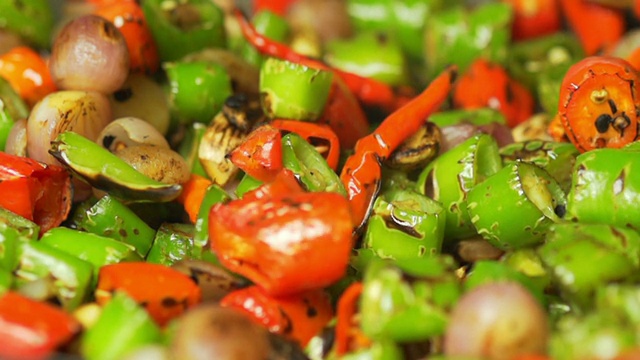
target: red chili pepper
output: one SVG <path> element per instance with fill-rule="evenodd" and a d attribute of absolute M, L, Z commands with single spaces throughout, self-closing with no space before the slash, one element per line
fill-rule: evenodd
<path fill-rule="evenodd" d="M 355 282 L 348 287 L 343 293 L 338 301 L 336 319 L 337 317 L 335 332 L 335 351 L 338 356 L 344 355 L 352 350 L 367 348 L 371 343 L 369 339 L 360 331 L 356 318 L 356 314 L 358 314 L 360 296 L 363 290 L 363 286 L 362 282 Z"/>
<path fill-rule="evenodd" d="M 43 359 L 47 358 L 60 347 L 68 343 L 82 328 L 73 316 L 69 315 L 61 309 L 46 303 L 33 300 L 14 292 L 10 291 L 0 297 L 0 358 L 7 359 Z"/>
<path fill-rule="evenodd" d="M 297 0 L 253 0 L 253 12 L 254 14 L 260 11 L 267 10 L 282 16 L 286 15 L 288 8 Z"/>
<path fill-rule="evenodd" d="M 600 52 L 607 53 L 609 49 L 616 45 L 625 32 L 626 27 L 624 15 L 623 11 L 582 0 L 560 0 L 565 16 L 570 26 L 575 32 L 580 40 L 587 55 L 593 55 Z"/>
<path fill-rule="evenodd" d="M 512 25 L 512 35 L 515 40 L 524 40 L 542 36 L 552 34 L 560 30 L 562 26 L 562 17 L 560 11 L 560 5 L 558 0 L 505 0 L 505 2 L 511 4 L 514 10 L 514 17 Z"/>
<path fill-rule="evenodd" d="M 122 34 L 126 42 L 130 57 L 130 67 L 133 72 L 140 72 L 154 73 L 158 70 L 160 63 L 157 46 L 150 31 L 141 8 L 135 1 L 118 1 L 104 4 L 95 10 L 95 14 L 108 20 L 114 24 Z"/>
<path fill-rule="evenodd" d="M 291 120 L 277 119 L 270 122 L 272 126 L 286 133 L 291 132 L 295 133 L 299 135 L 310 143 L 319 147 L 327 147 L 326 151 L 321 151 L 329 166 L 334 170 L 336 170 L 338 165 L 340 153 L 340 143 L 336 134 L 329 125 Z"/>
<path fill-rule="evenodd" d="M 164 326 L 172 319 L 179 316 L 186 310 L 201 302 L 201 290 L 191 278 L 172 268 L 162 265 L 144 262 L 122 262 L 101 267 L 95 297 L 98 304 L 103 305 L 111 299 L 113 293 L 117 291 L 124 291 L 144 307 L 159 325 Z"/>
<path fill-rule="evenodd" d="M 232 163 L 249 175 L 263 182 L 271 182 L 283 168 L 282 155 L 282 138 L 279 129 L 271 125 L 263 125 L 252 131 L 242 143 L 230 152 L 228 156 Z"/>
<path fill-rule="evenodd" d="M 34 222 L 40 226 L 40 234 L 61 224 L 66 218 L 71 208 L 72 196 L 71 182 L 69 173 L 63 167 L 52 165 L 47 165 L 28 158 L 15 156 L 0 151 L 0 206 Z"/>
<path fill-rule="evenodd" d="M 258 286 L 252 286 L 247 288 L 236 290 L 225 296 L 219 303 L 223 306 L 235 308 L 249 315 L 255 322 L 266 327 L 270 332 L 282 335 L 297 342 L 303 347 L 317 334 L 322 330 L 333 317 L 333 309 L 328 295 L 321 289 L 311 290 L 286 296 L 278 297 L 271 296 Z"/>
<path fill-rule="evenodd" d="M 526 87 L 510 77 L 506 70 L 500 65 L 491 63 L 484 59 L 475 60 L 468 70 L 458 81 L 455 87 L 453 100 L 456 107 L 469 109 L 489 107 L 500 111 L 505 116 L 508 127 L 514 127 L 528 119 L 534 114 L 534 98 Z"/>
<path fill-rule="evenodd" d="M 336 193 L 324 192 L 293 192 L 258 198 L 252 196 L 213 206 L 209 216 L 209 235 L 212 249 L 226 268 L 248 278 L 261 287 L 269 294 L 279 296 L 327 286 L 344 276 L 349 260 L 352 245 L 351 236 L 353 225 L 351 221 L 349 204 L 346 198 Z"/>
<path fill-rule="evenodd" d="M 54 92 L 57 88 L 51 77 L 47 63 L 39 54 L 30 48 L 21 46 L 14 48 L 0 57 L 0 76 L 6 79 L 11 85 L 14 90 L 27 102 L 29 106 L 33 106 L 40 100 L 50 93 Z"/>
<path fill-rule="evenodd" d="M 640 94 L 637 87 L 640 82 L 640 74 L 626 61 L 619 58 L 600 56 L 586 58 L 572 66 L 566 74 L 560 90 L 559 115 L 565 132 L 570 141 L 582 152 L 603 147 L 619 148 L 638 139 L 638 115 L 640 111 Z"/>
<path fill-rule="evenodd" d="M 286 194 L 303 193 L 305 191 L 301 184 L 297 179 L 294 173 L 290 169 L 283 168 L 281 172 L 277 174 L 277 175 L 273 181 L 264 184 L 255 189 L 248 192 L 243 195 L 242 199 L 249 201 L 250 200 L 267 199 Z"/>
<path fill-rule="evenodd" d="M 430 114 L 437 110 L 446 99 L 451 89 L 457 71 L 454 65 L 436 77 L 422 93 L 387 117 L 373 133 L 359 140 L 355 147 L 355 153 L 348 158 L 342 170 L 340 177 L 347 191 L 356 230 L 360 230 L 365 222 L 379 188 L 381 173 L 380 163 L 390 155 L 393 151 L 422 126 Z"/>
<path fill-rule="evenodd" d="M 380 81 L 330 67 L 320 61 L 311 59 L 296 52 L 284 44 L 272 40 L 257 32 L 240 11 L 236 9 L 235 14 L 245 38 L 250 43 L 261 53 L 270 56 L 315 68 L 327 70 L 332 70 L 346 85 L 357 98 L 365 105 L 375 107 L 379 107 L 388 111 L 394 111 L 402 101 L 397 98 L 392 88 L 388 85 Z"/>

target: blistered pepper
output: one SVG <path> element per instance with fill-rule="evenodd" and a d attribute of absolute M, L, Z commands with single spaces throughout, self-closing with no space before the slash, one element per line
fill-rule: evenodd
<path fill-rule="evenodd" d="M 41 234 L 52 228 L 61 224 L 70 211 L 72 198 L 70 174 L 59 166 L 43 164 L 31 159 L 0 152 L 0 206 L 28 219 L 39 225 Z"/>
<path fill-rule="evenodd" d="M 197 251 L 194 248 L 194 226 L 191 224 L 169 223 L 163 223 L 158 229 L 155 236 L 152 247 L 150 249 L 146 259 L 147 262 L 161 264 L 166 266 L 170 266 L 176 262 L 184 259 L 199 258 Z"/>
<path fill-rule="evenodd" d="M 242 143 L 230 152 L 227 156 L 233 164 L 250 176 L 264 182 L 268 182 L 273 180 L 283 167 L 282 151 L 283 153 L 281 132 L 276 128 L 268 124 L 266 124 L 255 129 L 246 137 Z"/>

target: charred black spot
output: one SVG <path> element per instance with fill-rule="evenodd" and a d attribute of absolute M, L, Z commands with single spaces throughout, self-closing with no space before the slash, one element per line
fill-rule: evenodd
<path fill-rule="evenodd" d="M 554 213 L 558 216 L 562 218 L 563 217 L 566 215 L 566 206 L 564 205 L 557 205 L 554 209 Z"/>
<path fill-rule="evenodd" d="M 610 108 L 612 113 L 615 114 L 619 111 L 618 110 L 614 100 L 612 99 L 608 99 L 608 104 Z"/>
<path fill-rule="evenodd" d="M 168 307 L 166 308 L 173 307 L 174 307 L 180 304 L 180 302 L 175 299 L 171 297 L 166 297 L 162 299 L 161 304 L 164 307 Z"/>
<path fill-rule="evenodd" d="M 115 100 L 119 102 L 124 102 L 128 100 L 133 96 L 133 92 L 131 88 L 124 88 L 117 91 L 113 94 Z"/>
<path fill-rule="evenodd" d="M 115 136 L 111 135 L 106 135 L 103 139 L 102 143 L 103 147 L 108 148 L 110 148 L 113 143 L 114 139 L 115 141 Z"/>
<path fill-rule="evenodd" d="M 601 114 L 595 121 L 594 126 L 595 124 L 596 129 L 599 133 L 603 133 L 607 132 L 608 129 L 613 119 L 612 119 L 611 115 L 607 114 Z"/>
<path fill-rule="evenodd" d="M 124 237 L 128 237 L 126 236 L 128 235 L 126 230 L 124 229 L 120 229 L 118 232 L 120 236 Z"/>

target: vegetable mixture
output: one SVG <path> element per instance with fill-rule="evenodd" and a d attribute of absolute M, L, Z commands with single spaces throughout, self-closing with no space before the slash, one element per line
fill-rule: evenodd
<path fill-rule="evenodd" d="M 512 360 L 640 359 L 640 130 L 640 1 L 572 0 L 179 0 L 3 0 L 0 9 L 0 359 L 366 359 Z"/>

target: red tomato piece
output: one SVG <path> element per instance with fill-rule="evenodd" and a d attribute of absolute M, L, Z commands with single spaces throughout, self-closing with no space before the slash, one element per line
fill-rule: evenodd
<path fill-rule="evenodd" d="M 108 302 L 115 291 L 124 291 L 144 307 L 159 325 L 164 326 L 172 319 L 179 316 L 186 310 L 201 302 L 201 290 L 193 280 L 186 275 L 172 268 L 162 265 L 143 262 L 124 262 L 104 266 L 100 268 L 98 285 L 95 293 L 95 297 L 98 304 L 102 305 Z"/>
<path fill-rule="evenodd" d="M 276 128 L 270 125 L 263 125 L 252 131 L 242 143 L 229 153 L 229 158 L 232 163 L 249 175 L 263 182 L 268 182 L 273 180 L 283 167 L 282 156 L 282 139 L 280 131 Z"/>
<path fill-rule="evenodd" d="M 247 288 L 236 290 L 230 293 L 221 300 L 220 305 L 237 309 L 249 315 L 255 322 L 266 327 L 270 332 L 282 335 L 297 342 L 303 347 L 317 334 L 323 329 L 333 316 L 333 309 L 328 295 L 321 289 L 307 291 L 300 293 L 279 297 L 271 296 L 258 286 L 252 286 Z"/>
<path fill-rule="evenodd" d="M 68 172 L 63 167 L 52 165 L 47 165 L 31 159 L 0 152 L 0 206 L 34 222 L 40 226 L 40 234 L 61 224 L 66 218 L 71 208 L 72 196 L 71 180 Z"/>
<path fill-rule="evenodd" d="M 33 300 L 14 292 L 10 291 L 0 297 L 0 357 L 4 359 L 45 359 L 61 346 L 67 344 L 82 328 L 75 318 L 58 308 L 46 303 Z"/>
<path fill-rule="evenodd" d="M 498 110 L 505 116 L 508 126 L 513 127 L 533 116 L 534 106 L 534 101 L 533 97 L 526 87 L 510 77 L 505 69 L 500 65 L 491 63 L 483 59 L 477 59 L 469 69 L 458 81 L 455 87 L 453 98 L 456 107 L 469 109 L 487 107 Z"/>
<path fill-rule="evenodd" d="M 245 198 L 212 206 L 209 217 L 209 232 L 211 247 L 225 267 L 248 278 L 265 289 L 268 294 L 276 296 L 297 293 L 305 290 L 321 288 L 331 284 L 344 276 L 349 260 L 352 244 L 352 223 L 348 200 L 339 194 L 326 192 L 296 192 L 255 199 Z"/>

